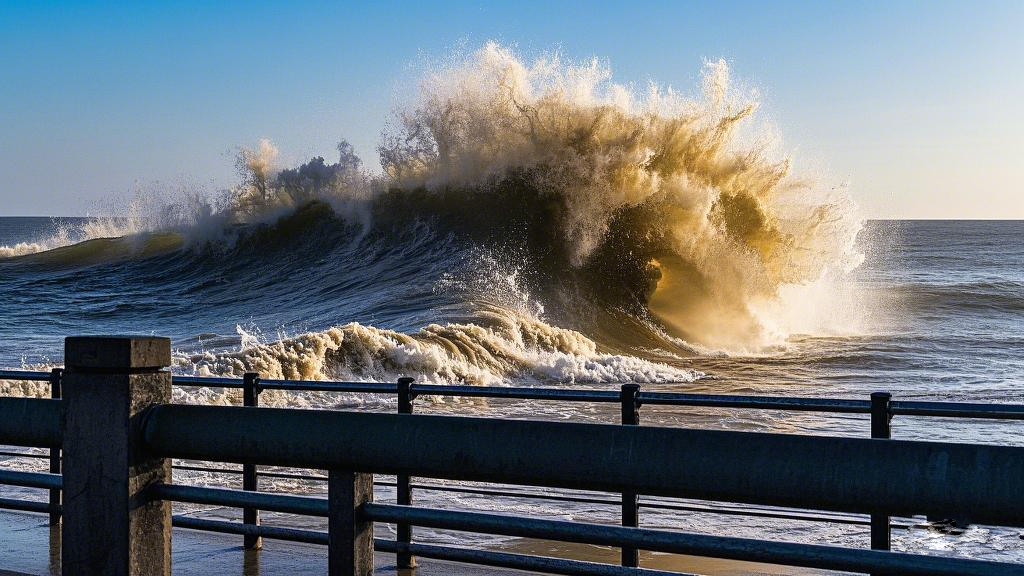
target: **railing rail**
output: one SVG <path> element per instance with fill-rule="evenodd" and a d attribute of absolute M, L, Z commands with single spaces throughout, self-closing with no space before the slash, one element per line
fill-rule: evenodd
<path fill-rule="evenodd" d="M 637 529 L 639 508 L 702 511 L 870 525 L 872 549 L 888 550 L 891 514 L 922 514 L 1010 526 L 1024 526 L 1024 509 L 1012 499 L 1024 474 L 1023 448 L 891 441 L 879 443 L 850 438 L 823 438 L 637 427 L 641 405 L 796 411 L 870 415 L 871 437 L 889 439 L 892 416 L 1024 420 L 1024 405 L 892 400 L 888 394 L 873 394 L 871 400 L 650 392 L 628 383 L 617 390 L 415 384 L 410 378 L 391 383 L 262 379 L 254 373 L 241 378 L 173 376 L 173 385 L 240 388 L 245 407 L 257 407 L 261 390 L 340 392 L 397 395 L 399 416 L 269 409 L 254 412 L 227 407 L 157 405 L 147 413 L 141 429 L 149 450 L 166 457 L 243 463 L 241 470 L 184 465 L 176 469 L 243 474 L 243 491 L 157 484 L 147 492 L 151 499 L 239 507 L 245 512 L 241 523 L 174 515 L 173 525 L 243 535 L 247 548 L 259 548 L 262 537 L 330 544 L 335 565 L 335 541 L 328 533 L 260 525 L 259 510 L 329 517 L 334 531 L 338 516 L 329 500 L 257 492 L 259 476 L 325 481 L 332 494 L 354 477 L 357 491 L 348 493 L 360 522 L 387 521 L 399 527 L 396 540 L 360 544 L 396 553 L 400 568 L 414 568 L 416 555 L 567 574 L 663 574 L 638 568 L 637 549 L 671 551 L 816 567 L 914 574 L 1018 574 L 1024 566 L 942 558 L 943 570 L 929 557 L 755 541 Z M 50 473 L 0 471 L 0 483 L 49 490 L 49 503 L 0 499 L 0 507 L 49 513 L 54 524 L 61 519 L 62 369 L 48 371 L 0 370 L 0 380 L 50 382 L 52 400 L 0 397 L 0 444 L 49 447 L 50 455 L 23 454 L 50 459 Z M 422 395 L 541 401 L 619 403 L 625 428 L 616 426 L 421 416 L 411 417 L 415 399 Z M 615 505 L 621 505 L 623 528 L 413 508 L 413 488 Z M 621 547 L 623 567 L 412 543 L 413 525 L 533 537 L 545 537 Z M 621 493 L 621 499 L 494 490 L 413 483 L 411 476 L 534 485 Z M 566 473 L 566 455 L 545 454 L 544 448 L 564 442 L 599 444 L 609 455 L 595 474 L 595 458 L 586 459 L 587 474 L 548 476 L 547 468 Z M 372 481 L 337 469 L 396 474 L 396 481 L 375 483 L 397 488 L 397 506 L 358 503 L 360 485 L 372 492 Z M 758 486 L 750 492 L 745 479 L 731 484 L 720 475 L 701 477 L 723 462 L 741 463 L 721 473 L 736 480 L 744 467 L 758 470 Z M 741 503 L 752 507 L 702 506 L 637 498 L 636 493 Z M 315 431 L 331 428 L 329 447 L 289 443 L 304 426 Z M 394 461 L 380 460 L 388 456 L 342 432 L 355 430 L 384 444 L 403 447 Z M 491 451 L 471 459 L 456 439 L 482 436 L 492 439 Z M 446 451 L 460 445 L 458 473 L 443 467 L 444 455 L 431 452 L 440 432 Z M 327 477 L 258 470 L 258 465 L 333 470 Z M 685 462 L 687 466 L 672 468 L 658 485 L 649 462 Z M 939 462 L 943 469 L 942 486 L 956 485 L 955 492 L 921 482 Z M 689 452 L 664 459 L 644 448 L 684 445 Z M 500 446 L 534 446 L 530 457 L 502 452 Z M 730 545 L 752 545 L 762 555 L 730 552 Z M 818 476 L 823 462 L 830 462 L 826 486 Z M 977 474 L 997 461 L 998 474 Z M 206 437 L 197 431 L 216 429 L 231 431 Z M 548 425 L 557 425 L 544 438 L 534 436 Z M 667 549 L 651 545 L 666 537 Z M 14 457 L 22 453 L 3 451 L 0 456 Z M 793 476 L 794 465 L 808 473 Z M 353 421 L 339 426 L 338 416 Z"/>
<path fill-rule="evenodd" d="M 1024 448 L 999 446 L 813 436 L 481 418 L 264 408 L 257 411 L 239 407 L 162 404 L 149 410 L 142 430 L 146 448 L 166 457 L 316 469 L 339 469 L 466 481 L 491 482 L 698 499 L 849 512 L 970 518 L 975 522 L 1024 527 L 1024 501 L 1018 497 L 1024 472 Z"/>
<path fill-rule="evenodd" d="M 834 570 L 928 576 L 1003 575 L 1024 574 L 1024 566 L 974 560 L 866 550 L 853 550 L 841 547 L 765 541 L 753 539 L 702 535 L 651 529 L 610 526 L 446 510 L 368 503 L 363 506 L 363 512 L 370 520 L 395 523 L 404 520 L 426 527 L 610 546 L 628 545 L 653 551 Z"/>
<path fill-rule="evenodd" d="M 750 395 L 703 394 L 639 391 L 637 399 L 641 405 L 676 406 L 837 413 L 870 414 L 871 400 L 835 398 L 754 396 Z M 570 402 L 619 403 L 621 394 L 618 390 L 575 389 L 532 387 L 476 386 L 443 385 L 412 383 L 409 389 L 412 396 L 439 396 Z M 1024 404 L 981 403 L 893 400 L 891 404 L 891 415 L 977 419 L 1024 420 Z M 308 391 L 389 394 L 398 394 L 398 384 L 385 382 L 308 381 L 259 378 L 258 390 Z M 244 378 L 174 375 L 172 381 L 175 386 L 231 388 L 244 389 Z M 51 372 L 17 370 L 0 370 L 0 380 L 15 380 L 45 382 L 52 380 Z"/>

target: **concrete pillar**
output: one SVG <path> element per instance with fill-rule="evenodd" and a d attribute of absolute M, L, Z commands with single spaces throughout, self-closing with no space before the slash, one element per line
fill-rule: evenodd
<path fill-rule="evenodd" d="M 328 573 L 332 576 L 372 576 L 374 567 L 373 554 L 373 522 L 365 520 L 360 510 L 361 504 L 373 501 L 373 475 L 369 474 L 334 470 L 329 470 L 328 475 L 328 501 L 329 513 L 328 526 L 329 538 L 328 561 Z"/>
<path fill-rule="evenodd" d="M 171 515 L 169 501 L 146 502 L 143 492 L 150 485 L 171 480 L 170 460 L 147 455 L 138 443 L 142 412 L 153 404 L 171 402 L 171 374 L 163 369 L 170 365 L 170 341 L 166 338 L 146 336 L 68 337 L 65 342 L 65 372 L 63 382 L 63 401 L 65 409 L 64 434 L 62 575 L 169 576 L 171 571 Z"/>

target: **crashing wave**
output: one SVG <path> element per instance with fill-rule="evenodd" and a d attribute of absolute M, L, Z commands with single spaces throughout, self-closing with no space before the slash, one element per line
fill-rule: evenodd
<path fill-rule="evenodd" d="M 420 97 L 402 110 L 380 147 L 382 175 L 370 176 L 343 142 L 336 164 L 316 158 L 295 169 L 281 169 L 270 141 L 239 153 L 240 184 L 214 202 L 195 194 L 168 202 L 147 197 L 133 204 L 119 222 L 98 220 L 78 237 L 92 239 L 128 234 L 142 240 L 94 245 L 91 250 L 128 257 L 227 240 L 233 244 L 280 234 L 266 245 L 280 246 L 297 237 L 296 222 L 322 227 L 322 221 L 294 217 L 304 206 L 328 204 L 346 222 L 379 235 L 422 226 L 473 243 L 483 252 L 519 261 L 524 282 L 544 301 L 553 320 L 602 343 L 653 324 L 667 337 L 619 338 L 643 348 L 661 348 L 661 341 L 677 339 L 694 348 L 750 352 L 775 345 L 795 333 L 847 332 L 854 310 L 843 276 L 863 259 L 853 244 L 862 223 L 844 189 L 824 187 L 792 174 L 790 159 L 772 153 L 772 136 L 753 121 L 757 103 L 732 87 L 724 61 L 706 64 L 701 94 L 691 97 L 652 85 L 640 94 L 611 80 L 611 70 L 596 60 L 576 65 L 550 55 L 528 62 L 492 42 L 462 62 L 426 75 Z M 435 370 L 439 378 L 482 379 L 456 355 L 454 364 Z M 13 255 L 66 245 L 61 239 L 6 250 Z M 467 323 L 458 338 L 490 338 L 488 331 L 473 334 Z M 477 342 L 490 355 L 493 345 Z M 82 257 L 70 250 L 64 259 Z"/>

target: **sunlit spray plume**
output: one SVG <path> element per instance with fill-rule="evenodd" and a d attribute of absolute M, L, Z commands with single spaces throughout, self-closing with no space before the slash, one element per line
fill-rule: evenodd
<path fill-rule="evenodd" d="M 112 198 L 101 203 L 96 210 L 106 215 L 74 221 L 57 220 L 55 233 L 45 238 L 0 247 L 0 258 L 8 258 L 48 251 L 92 240 L 119 238 L 119 242 L 92 245 L 92 249 L 109 257 L 144 255 L 154 250 L 207 245 L 236 239 L 229 229 L 232 225 L 271 223 L 312 201 L 327 201 L 338 214 L 366 227 L 370 224 L 368 202 L 372 199 L 371 180 L 361 169 L 360 161 L 346 141 L 338 144 L 339 162 L 327 165 L 321 156 L 293 169 L 282 169 L 277 162 L 278 150 L 268 139 L 261 139 L 254 148 L 239 147 L 235 164 L 239 182 L 229 189 L 213 192 L 193 183 L 184 183 L 171 187 L 158 183 L 139 186 L 128 198 Z"/>
<path fill-rule="evenodd" d="M 828 190 L 791 174 L 789 159 L 772 157 L 767 136 L 755 137 L 747 145 L 735 132 L 754 115 L 756 104 L 743 101 L 730 86 L 727 66 L 722 60 L 705 65 L 702 95 L 692 98 L 651 85 L 642 95 L 611 81 L 610 70 L 595 60 L 577 66 L 550 55 L 527 64 L 508 49 L 491 42 L 465 62 L 427 75 L 419 101 L 400 113 L 398 125 L 380 149 L 383 168 L 397 189 L 420 189 L 451 197 L 453 193 L 484 195 L 507 191 L 509 182 L 554 210 L 560 245 L 569 265 L 581 269 L 603 262 L 642 257 L 652 285 L 646 296 L 649 311 L 673 333 L 695 343 L 736 350 L 755 349 L 787 335 L 789 312 L 777 313 L 786 287 L 834 280 L 860 263 L 860 255 L 852 248 L 861 223 L 843 189 Z"/>

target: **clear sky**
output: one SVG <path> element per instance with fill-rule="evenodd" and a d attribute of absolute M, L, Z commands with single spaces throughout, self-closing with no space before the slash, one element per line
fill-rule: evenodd
<path fill-rule="evenodd" d="M 492 39 L 515 47 L 526 56 L 556 49 L 573 60 L 596 56 L 611 63 L 617 81 L 642 85 L 650 79 L 691 92 L 705 59 L 726 58 L 738 80 L 761 90 L 765 111 L 797 163 L 835 182 L 847 182 L 868 217 L 1024 218 L 1024 2 L 627 2 L 513 2 L 304 3 L 218 2 L 116 3 L 0 2 L 0 215 L 73 215 L 96 210 L 100 199 L 127 194 L 135 184 L 194 182 L 214 189 L 232 183 L 234 149 L 266 137 L 277 143 L 285 160 L 334 155 L 334 144 L 344 136 L 369 164 L 376 163 L 374 149 L 395 102 L 414 85 L 417 63 L 442 59 L 460 47 L 473 49 Z"/>

